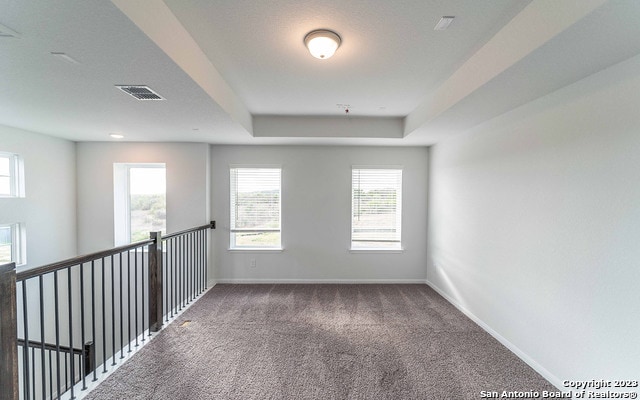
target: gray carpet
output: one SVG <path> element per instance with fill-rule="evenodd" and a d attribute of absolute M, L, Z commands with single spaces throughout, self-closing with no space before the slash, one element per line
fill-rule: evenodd
<path fill-rule="evenodd" d="M 480 390 L 539 391 L 556 389 L 528 366 L 462 314 L 426 285 L 217 285 L 91 393 L 89 399 L 480 399 Z M 181 327 L 186 319 L 192 322 Z"/>

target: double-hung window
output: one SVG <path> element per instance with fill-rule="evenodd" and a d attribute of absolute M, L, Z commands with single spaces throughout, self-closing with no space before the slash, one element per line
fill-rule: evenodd
<path fill-rule="evenodd" d="M 16 223 L 14 224 L 0 224 L 0 265 L 12 262 L 15 262 L 17 266 L 26 263 L 25 257 L 24 228 L 22 224 Z"/>
<path fill-rule="evenodd" d="M 402 190 L 402 169 L 397 167 L 382 168 L 378 167 L 352 167 L 352 205 L 351 250 L 401 250 Z"/>
<path fill-rule="evenodd" d="M 230 249 L 281 249 L 281 168 L 269 167 L 230 167 Z"/>
<path fill-rule="evenodd" d="M 24 179 L 22 158 L 16 154 L 4 152 L 0 152 L 0 197 L 24 197 Z"/>

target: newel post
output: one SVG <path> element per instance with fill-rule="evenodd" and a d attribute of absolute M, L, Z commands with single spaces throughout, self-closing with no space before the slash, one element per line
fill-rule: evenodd
<path fill-rule="evenodd" d="M 157 332 L 161 329 L 163 320 L 163 294 L 162 271 L 162 241 L 161 232 L 151 232 L 150 237 L 155 241 L 149 247 L 148 251 L 149 261 L 149 322 L 149 328 L 150 332 Z"/>
<path fill-rule="evenodd" d="M 0 265 L 0 372 L 0 400 L 19 400 L 17 333 L 16 288 L 16 278 L 15 263 Z"/>

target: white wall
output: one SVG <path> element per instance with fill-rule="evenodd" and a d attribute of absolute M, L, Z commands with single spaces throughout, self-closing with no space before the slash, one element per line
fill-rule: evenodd
<path fill-rule="evenodd" d="M 640 122 L 640 55 L 576 83 L 486 124 L 475 131 L 434 146 L 430 153 L 429 243 L 428 282 L 465 310 L 491 331 L 500 336 L 516 351 L 556 385 L 567 379 L 628 379 L 640 376 Z"/>
<path fill-rule="evenodd" d="M 75 144 L 69 141 L 5 126 L 0 126 L 0 150 L 19 154 L 24 158 L 25 180 L 25 198 L 0 198 L 0 223 L 12 223 L 21 222 L 25 224 L 26 232 L 26 264 L 22 268 L 35 267 L 68 258 L 76 255 L 76 209 L 75 152 Z"/>
<path fill-rule="evenodd" d="M 425 282 L 426 236 L 427 148 L 340 147 L 302 146 L 211 146 L 212 177 L 211 194 L 212 203 L 211 214 L 219 226 L 214 233 L 213 275 L 218 282 L 265 282 L 269 281 L 288 282 Z M 229 251 L 229 168 L 231 164 L 257 164 L 282 165 L 282 242 L 284 250 L 278 253 Z M 402 236 L 404 252 L 391 254 L 375 253 L 350 253 L 351 165 L 403 165 L 403 227 Z M 256 259 L 256 268 L 250 268 L 250 259 Z"/>
<path fill-rule="evenodd" d="M 167 232 L 170 233 L 208 223 L 209 219 L 209 203 L 208 199 L 209 187 L 209 148 L 208 144 L 183 143 L 124 143 L 82 142 L 77 145 L 78 218 L 78 251 L 83 254 L 114 247 L 114 204 L 113 163 L 165 163 L 167 176 Z"/>

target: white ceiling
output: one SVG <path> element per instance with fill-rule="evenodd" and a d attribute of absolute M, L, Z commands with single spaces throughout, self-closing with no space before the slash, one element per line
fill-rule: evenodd
<path fill-rule="evenodd" d="M 80 141 L 111 140 L 108 133 L 119 132 L 129 141 L 199 141 L 211 143 L 429 145 L 452 133 L 463 132 L 487 120 L 640 53 L 640 2 L 633 0 L 530 1 L 522 0 L 411 0 L 401 1 L 275 0 L 270 2 L 251 0 L 62 0 L 54 2 L 38 0 L 0 0 L 0 24 L 19 33 L 19 38 L 0 38 L 0 124 Z M 306 32 L 323 27 L 337 31 L 344 40 L 334 58 L 319 61 L 308 54 L 302 42 Z M 141 103 L 116 89 L 116 84 L 146 84 L 168 100 Z M 443 14 L 457 17 L 447 31 L 433 31 L 434 26 Z M 65 63 L 49 53 L 62 51 L 77 60 L 78 64 Z M 350 104 L 349 116 L 336 104 Z"/>
<path fill-rule="evenodd" d="M 446 0 L 434 1 L 416 0 L 394 1 L 295 0 L 288 1 L 222 0 L 168 0 L 164 1 L 227 81 L 243 100 L 251 114 L 284 115 L 338 115 L 343 112 L 335 104 L 349 104 L 351 114 L 371 116 L 404 116 L 411 112 L 431 89 L 446 78 L 480 46 L 527 5 L 528 1 L 510 0 L 474 1 Z M 325 60 L 318 60 L 310 56 L 302 41 L 308 32 L 320 28 L 329 28 L 341 36 L 342 44 L 335 57 Z M 455 15 L 456 19 L 448 31 L 435 31 L 434 27 L 442 15 Z"/>

